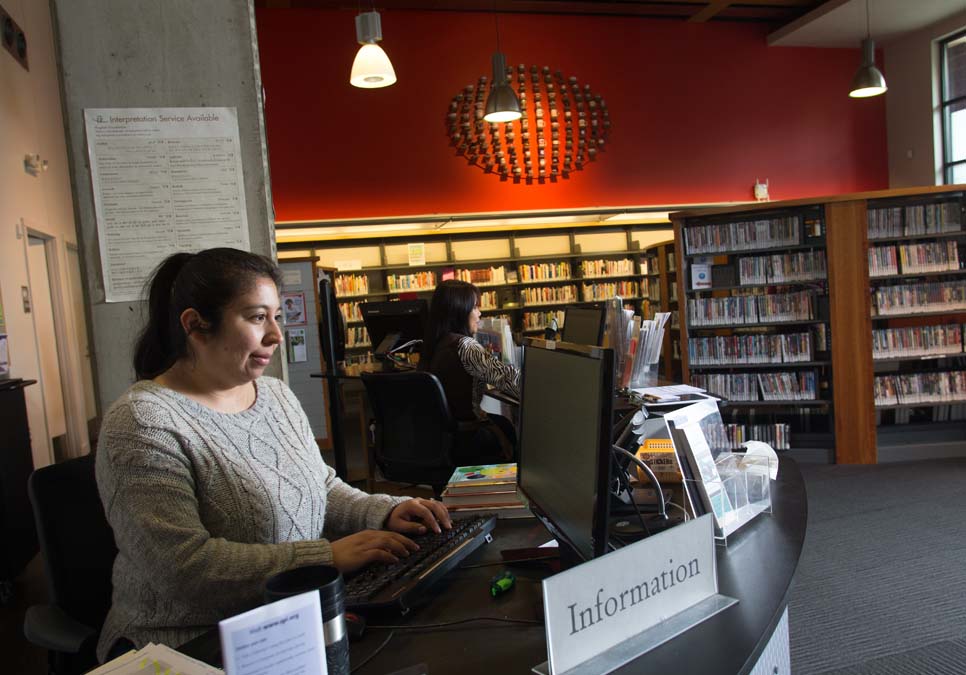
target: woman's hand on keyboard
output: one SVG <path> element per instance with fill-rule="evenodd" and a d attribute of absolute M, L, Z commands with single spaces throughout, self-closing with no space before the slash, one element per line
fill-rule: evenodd
<path fill-rule="evenodd" d="M 415 498 L 401 503 L 392 510 L 388 517 L 385 525 L 387 529 L 406 534 L 417 535 L 432 531 L 438 533 L 444 528 L 451 529 L 452 525 L 446 506 L 441 502 L 427 499 Z"/>
<path fill-rule="evenodd" d="M 331 542 L 334 566 L 344 573 L 352 572 L 374 562 L 393 563 L 398 561 L 400 557 L 406 557 L 419 548 L 413 541 L 398 533 L 382 530 L 364 530 Z"/>

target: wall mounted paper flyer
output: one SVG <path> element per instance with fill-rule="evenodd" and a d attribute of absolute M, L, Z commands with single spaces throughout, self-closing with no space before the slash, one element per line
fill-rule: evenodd
<path fill-rule="evenodd" d="M 223 661 L 227 675 L 261 675 L 272 672 L 297 673 L 301 675 L 327 675 L 321 609 L 318 590 L 314 590 L 271 603 L 219 622 L 219 628 Z"/>
<path fill-rule="evenodd" d="M 249 250 L 249 235 L 236 108 L 127 108 L 123 109 L 85 109 L 84 114 L 105 296 L 107 303 L 138 300 L 146 278 L 164 258 L 173 253 L 223 246 Z"/>
<path fill-rule="evenodd" d="M 408 252 L 408 263 L 412 266 L 421 266 L 426 264 L 426 256 L 425 243 L 421 242 L 408 243 L 407 254 Z"/>

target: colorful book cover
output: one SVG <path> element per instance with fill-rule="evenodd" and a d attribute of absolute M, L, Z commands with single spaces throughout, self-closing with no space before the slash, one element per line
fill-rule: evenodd
<path fill-rule="evenodd" d="M 448 482 L 447 488 L 463 489 L 467 488 L 492 485 L 502 483 L 515 483 L 517 479 L 517 463 L 504 463 L 506 464 L 476 465 L 457 467 Z"/>

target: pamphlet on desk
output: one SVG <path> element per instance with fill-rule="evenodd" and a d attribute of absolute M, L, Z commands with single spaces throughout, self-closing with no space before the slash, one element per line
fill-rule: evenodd
<path fill-rule="evenodd" d="M 86 675 L 154 675 L 158 673 L 177 673 L 181 675 L 224 675 L 224 671 L 190 657 L 162 644 L 150 643 L 140 649 L 130 651 L 113 659 L 91 671 Z"/>

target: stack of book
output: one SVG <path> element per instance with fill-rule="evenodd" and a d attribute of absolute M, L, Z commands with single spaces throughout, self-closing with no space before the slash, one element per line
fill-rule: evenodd
<path fill-rule="evenodd" d="M 531 516 L 528 506 L 517 490 L 517 465 L 514 463 L 457 467 L 442 494 L 442 501 L 447 507 L 451 515 L 458 517 L 465 515 L 494 514 L 501 518 L 518 518 Z"/>

